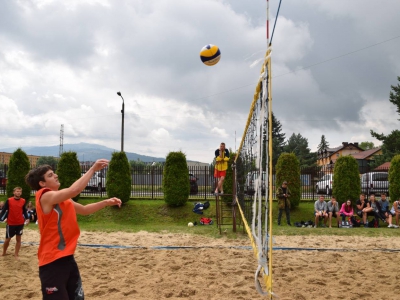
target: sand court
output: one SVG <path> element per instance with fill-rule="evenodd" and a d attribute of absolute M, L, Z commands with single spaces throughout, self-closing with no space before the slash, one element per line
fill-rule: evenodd
<path fill-rule="evenodd" d="M 75 257 L 81 272 L 86 299 L 266 299 L 257 293 L 254 284 L 254 275 L 257 265 L 248 238 L 233 240 L 223 237 L 214 239 L 186 234 L 156 233 L 141 232 L 137 233 L 115 232 L 111 233 L 83 231 L 78 244 L 99 245 L 100 247 L 78 246 Z M 400 238 L 378 238 L 330 236 L 276 236 L 274 246 L 285 250 L 275 250 L 273 255 L 273 291 L 282 299 L 400 299 L 397 287 L 400 280 L 397 263 L 400 258 Z M 0 257 L 1 280 L 0 285 L 0 299 L 14 300 L 27 299 L 41 299 L 36 253 L 38 248 L 39 234 L 36 230 L 25 229 L 19 260 L 15 260 L 12 254 L 14 250 L 15 238 L 11 241 L 7 257 Z M 285 248 L 317 248 L 324 249 L 320 251 L 298 250 L 289 250 Z"/>

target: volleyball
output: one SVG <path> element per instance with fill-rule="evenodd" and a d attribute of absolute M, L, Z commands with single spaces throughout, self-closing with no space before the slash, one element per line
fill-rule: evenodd
<path fill-rule="evenodd" d="M 200 57 L 203 63 L 208 66 L 212 66 L 218 63 L 220 59 L 221 55 L 221 53 L 219 47 L 215 45 L 209 44 L 208 44 L 201 49 L 200 53 Z"/>
<path fill-rule="evenodd" d="M 189 222 L 188 225 L 188 227 L 193 227 L 195 225 L 191 222 Z"/>

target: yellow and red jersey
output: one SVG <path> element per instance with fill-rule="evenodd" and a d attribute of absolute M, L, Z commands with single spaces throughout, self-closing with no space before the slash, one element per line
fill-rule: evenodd
<path fill-rule="evenodd" d="M 215 152 L 216 161 L 215 168 L 218 171 L 223 171 L 227 170 L 228 166 L 229 156 L 229 152 L 226 148 L 222 154 L 222 158 L 220 155 L 220 149 L 217 149 Z"/>

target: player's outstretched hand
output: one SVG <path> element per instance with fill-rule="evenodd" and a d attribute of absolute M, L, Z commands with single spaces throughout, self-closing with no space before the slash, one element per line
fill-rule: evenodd
<path fill-rule="evenodd" d="M 105 159 L 99 159 L 93 164 L 92 169 L 93 167 L 94 171 L 98 171 L 108 166 L 109 162 L 109 160 Z"/>
<path fill-rule="evenodd" d="M 114 197 L 112 198 L 111 198 L 104 200 L 107 204 L 107 206 L 112 206 L 117 205 L 120 209 L 122 202 L 119 198 Z"/>

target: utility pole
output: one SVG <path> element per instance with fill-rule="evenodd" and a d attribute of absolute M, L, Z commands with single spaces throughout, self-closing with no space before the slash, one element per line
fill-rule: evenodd
<path fill-rule="evenodd" d="M 125 151 L 124 150 L 124 98 L 123 98 L 121 93 L 120 92 L 116 92 L 118 93 L 116 94 L 122 98 L 122 108 L 121 112 L 122 116 L 121 135 L 121 152 Z"/>
<path fill-rule="evenodd" d="M 64 130 L 64 126 L 65 125 L 61 124 L 60 134 L 60 138 L 59 153 L 59 158 L 60 158 L 63 152 L 63 142 Z"/>

